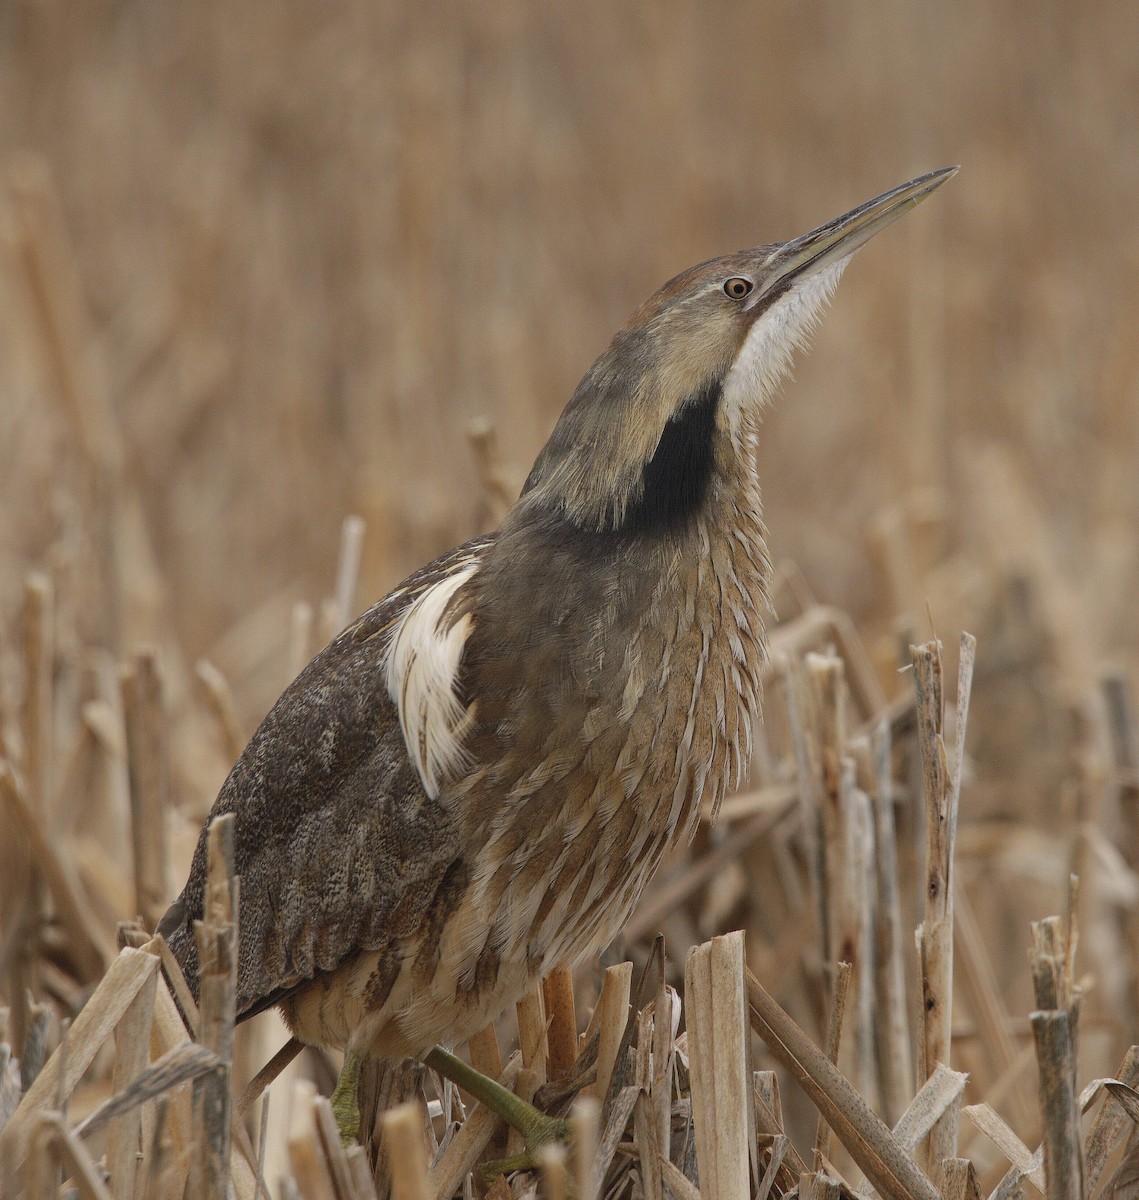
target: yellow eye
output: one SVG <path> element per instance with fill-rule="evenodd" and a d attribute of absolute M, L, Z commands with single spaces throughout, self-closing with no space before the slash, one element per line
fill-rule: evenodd
<path fill-rule="evenodd" d="M 723 292 L 730 298 L 737 300 L 744 299 L 753 289 L 753 283 L 748 279 L 741 277 L 732 277 L 723 284 Z"/>

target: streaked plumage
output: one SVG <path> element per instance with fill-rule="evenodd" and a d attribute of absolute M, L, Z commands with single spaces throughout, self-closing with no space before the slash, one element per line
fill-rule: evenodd
<path fill-rule="evenodd" d="M 768 571 L 754 453 L 760 412 L 858 245 L 948 176 L 940 173 L 909 184 L 794 242 L 742 252 L 695 267 L 668 283 L 633 315 L 581 382 L 500 530 L 446 554 L 411 577 L 324 648 L 281 697 L 230 774 L 213 810 L 236 813 L 236 857 L 241 886 L 238 1013 L 245 1016 L 277 1003 L 300 1039 L 401 1058 L 475 1033 L 556 965 L 574 965 L 613 939 L 669 846 L 692 833 L 702 804 L 716 804 L 745 777 L 758 705 Z M 206 862 L 203 836 L 186 887 L 160 925 L 194 988 L 198 979 L 191 924 L 200 915 Z"/>

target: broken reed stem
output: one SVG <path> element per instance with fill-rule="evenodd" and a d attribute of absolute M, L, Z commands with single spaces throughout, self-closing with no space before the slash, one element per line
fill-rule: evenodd
<path fill-rule="evenodd" d="M 149 1059 L 150 1037 L 157 994 L 158 972 L 154 972 L 129 1006 L 115 1030 L 115 1058 L 112 1079 L 112 1095 L 119 1095 L 127 1091 L 146 1067 Z M 141 1127 L 141 1113 L 135 1108 L 111 1121 L 107 1136 L 106 1165 L 115 1190 L 115 1200 L 132 1200 Z"/>
<path fill-rule="evenodd" d="M 830 1007 L 828 1014 L 825 1051 L 828 1061 L 837 1066 L 848 991 L 853 967 L 848 961 L 837 963 Z M 820 1114 L 816 1132 L 814 1166 L 816 1170 L 822 1170 L 822 1161 L 831 1157 L 830 1128 Z"/>
<path fill-rule="evenodd" d="M 577 1196 L 581 1200 L 597 1200 L 599 1181 L 594 1178 L 593 1165 L 597 1155 L 601 1109 L 597 1100 L 583 1092 L 573 1104 L 570 1114 L 573 1177 Z"/>
<path fill-rule="evenodd" d="M 1056 916 L 1032 924 L 1033 943 L 1030 956 L 1037 1011 L 1030 1014 L 1039 1071 L 1040 1098 L 1044 1120 L 1044 1164 L 1047 1200 L 1081 1200 L 1084 1195 L 1084 1168 L 1077 1080 L 1077 1045 L 1079 1002 L 1073 983 L 1073 946 L 1075 933 L 1070 920 L 1067 926 Z"/>
<path fill-rule="evenodd" d="M 241 723 L 232 689 L 226 676 L 210 661 L 203 659 L 196 664 L 195 672 L 203 687 L 222 733 L 225 745 L 225 753 L 228 760 L 235 761 L 239 758 L 248 740 Z"/>
<path fill-rule="evenodd" d="M 472 1067 L 482 1074 L 497 1080 L 504 1070 L 494 1024 L 490 1024 L 474 1035 L 468 1040 L 468 1051 Z"/>
<path fill-rule="evenodd" d="M 335 600 L 342 624 L 347 624 L 356 613 L 356 594 L 366 526 L 363 518 L 357 515 L 347 515 L 342 523 L 340 546 L 336 577 Z"/>
<path fill-rule="evenodd" d="M 752 973 L 745 968 L 745 979 L 752 1029 L 767 1045 L 774 1058 L 793 1075 L 848 1152 L 884 1200 L 940 1200 L 937 1190 L 887 1127 L 779 1004 L 769 995 Z"/>
<path fill-rule="evenodd" d="M 544 1196 L 545 1200 L 567 1200 L 567 1158 L 566 1147 L 558 1143 L 547 1143 L 539 1149 L 538 1160 L 542 1178 Z"/>
<path fill-rule="evenodd" d="M 951 1058 L 953 966 L 953 861 L 962 770 L 964 741 L 976 643 L 972 636 L 963 632 L 960 643 L 955 754 L 951 769 L 944 739 L 944 700 L 941 643 L 936 640 L 911 648 L 917 704 L 917 735 L 921 758 L 927 834 L 924 919 L 918 933 L 922 994 L 922 1077 L 927 1080 L 939 1062 L 949 1067 Z M 958 1110 L 954 1107 L 936 1123 L 930 1137 L 929 1164 L 956 1157 Z"/>
<path fill-rule="evenodd" d="M 702 1196 L 707 1200 L 749 1200 L 751 1189 L 749 1162 L 754 1153 L 749 1100 L 751 1078 L 748 1059 L 748 1024 L 743 986 L 744 964 L 743 933 L 735 932 L 691 949 L 685 967 L 685 997 L 690 1049 L 691 1102 Z"/>
<path fill-rule="evenodd" d="M 194 923 L 200 966 L 199 1043 L 219 1057 L 219 1067 L 196 1080 L 193 1087 L 193 1119 L 195 1151 L 190 1162 L 190 1193 L 211 1200 L 226 1200 L 231 1147 L 232 1072 L 237 960 L 237 886 L 234 876 L 234 815 L 226 814 L 211 821 L 208 834 L 208 873 L 203 920 Z"/>
<path fill-rule="evenodd" d="M 534 1090 L 546 1081 L 548 1052 L 546 1015 L 542 988 L 536 985 L 515 1005 L 519 1038 L 519 1047 L 522 1053 L 524 1070 L 534 1073 Z"/>
<path fill-rule="evenodd" d="M 943 733 L 944 707 L 941 644 L 936 641 L 911 648 L 917 703 L 918 744 L 920 749 L 926 818 L 926 861 L 924 921 L 918 933 L 921 962 L 923 1013 L 921 1077 L 923 1081 L 932 1074 L 938 1061 L 950 1066 L 952 961 L 951 944 L 944 927 L 949 919 L 951 862 L 948 850 L 948 803 L 951 792 Z"/>
<path fill-rule="evenodd" d="M 552 970 L 542 983 L 544 1004 L 547 1020 L 548 1076 L 554 1080 L 569 1073 L 577 1059 L 577 1026 L 572 971 L 559 967 Z"/>
<path fill-rule="evenodd" d="M 34 571 L 26 578 L 24 588 L 24 667 L 26 686 L 22 715 L 22 724 L 25 747 L 24 775 L 29 800 L 45 831 L 51 834 L 55 826 L 51 773 L 53 761 L 53 727 L 54 591 L 50 577 Z"/>
<path fill-rule="evenodd" d="M 165 828 L 170 776 L 162 679 L 155 650 L 147 648 L 136 653 L 133 663 L 124 670 L 121 681 L 126 733 L 136 908 L 149 929 L 154 929 L 164 912 L 169 895 L 167 880 L 167 841 Z"/>
<path fill-rule="evenodd" d="M 833 654 L 807 653 L 804 662 L 811 685 L 817 732 L 816 742 L 821 766 L 821 791 L 819 797 L 822 834 L 822 905 L 825 916 L 824 962 L 851 961 L 853 956 L 852 914 L 844 892 L 847 836 L 847 816 L 843 804 L 843 761 L 846 751 L 845 706 L 845 680 L 842 660 Z"/>
<path fill-rule="evenodd" d="M 599 1036 L 596 1082 L 587 1090 L 603 1107 L 607 1102 L 618 1053 L 623 1039 L 629 1012 L 633 963 L 625 962 L 609 967 L 604 973 L 601 992 L 598 999 L 595 1021 Z"/>
<path fill-rule="evenodd" d="M 314 1084 L 310 1080 L 300 1079 L 294 1085 L 287 1140 L 288 1155 L 296 1192 L 306 1200 L 334 1200 L 336 1193 L 319 1134 L 315 1111 L 316 1093 Z"/>
<path fill-rule="evenodd" d="M 653 1029 L 651 1094 L 655 1113 L 657 1150 L 661 1158 L 668 1161 L 671 1154 L 672 1083 L 674 1061 L 674 1035 L 673 1028 L 674 994 L 667 982 L 666 973 L 662 970 L 655 1004 Z"/>
<path fill-rule="evenodd" d="M 1083 1158 L 1076 1074 L 1076 1012 L 1072 1011 L 1036 1011 L 1030 1014 L 1040 1076 L 1040 1093 L 1044 1122 L 1044 1162 L 1047 1200 L 1083 1200 Z"/>
<path fill-rule="evenodd" d="M 58 1047 L 23 1096 L 16 1111 L 0 1134 L 0 1146 L 11 1147 L 12 1159 L 17 1166 L 27 1153 L 28 1139 L 37 1113 L 55 1104 L 56 1096 L 69 1096 L 103 1044 L 148 980 L 158 970 L 159 962 L 155 956 L 144 951 L 127 948 L 119 954 L 71 1025 L 67 1040 Z"/>

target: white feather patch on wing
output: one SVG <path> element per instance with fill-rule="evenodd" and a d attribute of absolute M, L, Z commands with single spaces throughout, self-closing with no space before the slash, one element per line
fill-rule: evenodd
<path fill-rule="evenodd" d="M 443 779 L 469 766 L 462 739 L 469 713 L 456 694 L 456 678 L 465 642 L 471 627 L 471 615 L 464 615 L 448 628 L 441 628 L 441 619 L 454 593 L 473 576 L 478 566 L 474 562 L 426 589 L 409 607 L 395 628 L 389 647 L 386 668 L 387 688 L 397 708 L 406 746 L 428 796 L 436 799 Z"/>
<path fill-rule="evenodd" d="M 794 352 L 808 341 L 834 291 L 850 256 L 831 264 L 794 286 L 755 321 L 725 379 L 723 389 L 723 404 L 734 428 L 738 426 L 740 414 L 745 410 L 767 402 L 790 367 Z"/>

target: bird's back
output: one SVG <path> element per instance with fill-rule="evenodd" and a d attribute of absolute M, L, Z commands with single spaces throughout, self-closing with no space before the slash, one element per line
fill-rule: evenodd
<path fill-rule="evenodd" d="M 384 674 L 388 631 L 418 596 L 483 552 L 492 539 L 483 537 L 455 549 L 414 574 L 325 647 L 289 686 L 263 721 L 223 785 L 209 817 L 235 814 L 235 869 L 240 878 L 238 1018 L 266 1008 L 291 991 L 333 969 L 361 948 L 381 948 L 422 921 L 458 852 L 458 831 L 448 807 L 428 797 L 410 760 Z M 206 829 L 202 829 L 186 886 L 159 923 L 196 996 L 199 972 L 192 923 L 202 917 L 206 876 Z"/>

